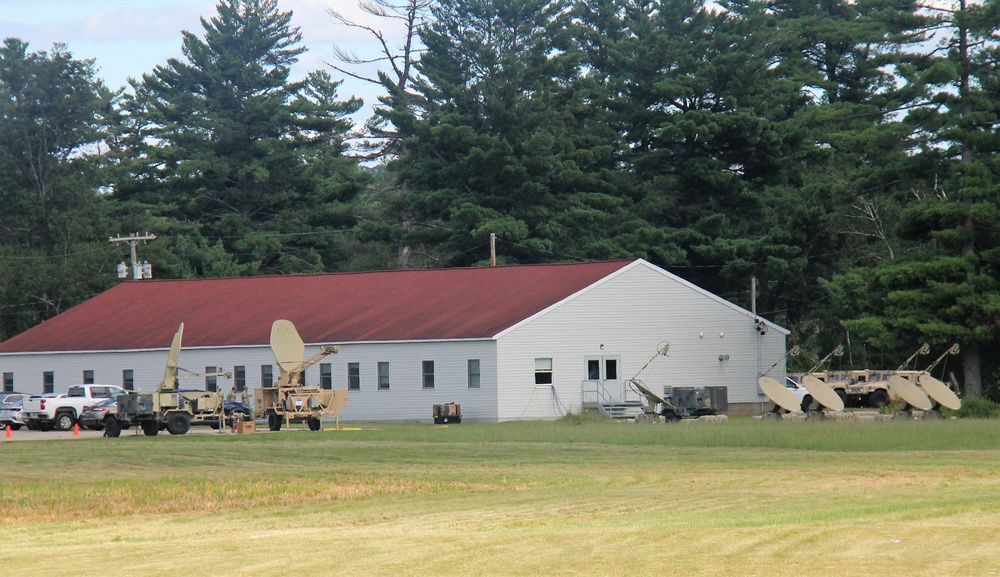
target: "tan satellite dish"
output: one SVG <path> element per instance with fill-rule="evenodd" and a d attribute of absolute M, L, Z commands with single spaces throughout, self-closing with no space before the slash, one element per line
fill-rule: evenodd
<path fill-rule="evenodd" d="M 305 345 L 291 321 L 280 319 L 273 322 L 270 338 L 270 345 L 278 366 L 286 372 L 290 372 L 300 367 L 305 356 Z"/>
<path fill-rule="evenodd" d="M 806 388 L 814 399 L 822 405 L 833 411 L 841 411 L 845 408 L 843 401 L 833 388 L 824 382 L 813 376 L 807 375 L 802 378 L 801 382 L 802 386 Z"/>
<path fill-rule="evenodd" d="M 775 379 L 767 376 L 761 376 L 758 380 L 758 384 L 760 388 L 768 398 L 778 406 L 792 412 L 800 411 L 801 407 L 799 402 L 793 393 Z"/>
<path fill-rule="evenodd" d="M 944 383 L 928 374 L 922 374 L 918 376 L 918 383 L 925 393 L 932 399 L 948 409 L 957 410 L 961 409 L 961 402 L 957 395 Z"/>
<path fill-rule="evenodd" d="M 888 381 L 889 388 L 891 393 L 917 409 L 926 411 L 931 409 L 933 404 L 926 394 L 917 386 L 899 375 L 891 375 Z"/>
<path fill-rule="evenodd" d="M 176 387 L 176 379 L 178 371 L 178 362 L 181 349 L 184 324 L 180 323 L 179 328 L 173 337 L 172 343 L 169 350 L 167 363 L 165 369 L 163 381 L 160 388 L 163 389 L 172 389 Z"/>

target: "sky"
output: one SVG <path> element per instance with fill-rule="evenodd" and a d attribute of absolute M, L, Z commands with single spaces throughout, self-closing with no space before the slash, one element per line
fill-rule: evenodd
<path fill-rule="evenodd" d="M 200 38 L 205 36 L 199 18 L 210 19 L 217 14 L 215 0 L 0 0 L 0 38 L 17 37 L 29 43 L 28 52 L 51 49 L 54 42 L 64 43 L 75 59 L 95 59 L 98 75 L 112 89 L 126 85 L 129 77 L 138 79 L 172 57 L 181 58 L 182 30 L 190 31 Z M 365 56 L 373 55 L 375 47 L 371 37 L 365 32 L 338 24 L 326 11 L 330 7 L 358 22 L 367 23 L 382 29 L 386 25 L 359 10 L 356 0 L 278 0 L 278 9 L 284 12 L 293 11 L 292 25 L 298 27 L 303 37 L 302 45 L 308 48 L 292 71 L 293 80 L 301 78 L 309 71 L 325 69 L 337 80 L 345 80 L 338 94 L 341 101 L 355 95 L 364 99 L 367 111 L 379 92 L 377 87 L 345 77 L 325 64 L 333 61 L 333 46 Z M 358 122 L 368 115 L 362 112 Z"/>

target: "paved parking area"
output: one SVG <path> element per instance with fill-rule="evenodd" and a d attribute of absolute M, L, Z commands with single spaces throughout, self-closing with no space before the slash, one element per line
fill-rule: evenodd
<path fill-rule="evenodd" d="M 62 440 L 69 440 L 89 438 L 102 438 L 105 432 L 81 429 L 76 436 L 73 431 L 32 431 L 23 427 L 19 430 L 11 432 L 11 437 L 7 438 L 7 431 L 0 431 L 0 442 L 21 441 Z M 222 431 L 214 430 L 208 427 L 192 427 L 188 434 L 202 435 L 206 434 L 223 435 L 231 435 L 236 434 L 227 428 Z M 133 435 L 142 435 L 141 429 L 132 428 L 122 432 L 122 437 Z M 256 433 L 268 432 L 266 425 L 263 432 L 259 426 Z M 161 431 L 161 435 L 170 436 L 168 432 Z"/>

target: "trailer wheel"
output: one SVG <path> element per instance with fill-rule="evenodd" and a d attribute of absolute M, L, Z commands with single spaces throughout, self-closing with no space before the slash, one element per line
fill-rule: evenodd
<path fill-rule="evenodd" d="M 59 431 L 67 431 L 72 430 L 75 423 L 75 420 L 72 414 L 68 412 L 62 412 L 56 415 L 55 426 Z"/>
<path fill-rule="evenodd" d="M 168 418 L 167 429 L 171 435 L 185 435 L 190 429 L 190 420 L 187 414 L 181 413 L 174 413 Z"/>
<path fill-rule="evenodd" d="M 817 402 L 815 400 L 812 396 L 807 394 L 803 399 L 801 405 L 801 410 L 805 413 L 817 411 L 821 410 L 821 405 Z"/>
<path fill-rule="evenodd" d="M 156 436 L 159 431 L 159 423 L 154 420 L 150 421 L 144 421 L 140 423 L 142 429 L 145 436 Z"/>
<path fill-rule="evenodd" d="M 890 404 L 890 399 L 888 393 L 885 389 L 877 389 L 869 394 L 869 403 L 872 408 L 878 408 L 882 406 Z"/>
<path fill-rule="evenodd" d="M 119 437 L 122 429 L 120 421 L 114 416 L 110 416 L 105 419 L 105 437 Z"/>
<path fill-rule="evenodd" d="M 281 416 L 276 413 L 272 411 L 267 414 L 267 418 L 269 430 L 275 432 L 280 431 L 282 424 L 282 420 Z"/>
<path fill-rule="evenodd" d="M 314 417 L 309 417 L 307 420 L 307 424 L 310 431 L 316 431 L 320 430 L 321 426 L 321 419 Z"/>

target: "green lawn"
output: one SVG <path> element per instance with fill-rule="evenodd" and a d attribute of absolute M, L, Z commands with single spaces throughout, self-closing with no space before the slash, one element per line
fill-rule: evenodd
<path fill-rule="evenodd" d="M 1000 575 L 1000 422 L 976 420 L 878 423 L 832 422 L 781 423 L 733 419 L 724 424 L 684 423 L 657 426 L 616 423 L 510 423 L 495 425 L 363 425 L 339 431 L 140 437 L 1 443 L 0 510 L 4 511 L 0 566 L 7 575 L 528 575 L 863 575 Z"/>

